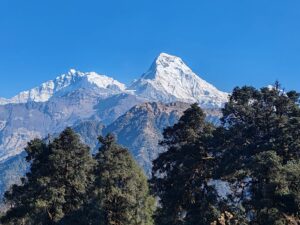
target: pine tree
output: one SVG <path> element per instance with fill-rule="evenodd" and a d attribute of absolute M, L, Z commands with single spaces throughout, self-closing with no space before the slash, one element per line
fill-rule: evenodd
<path fill-rule="evenodd" d="M 205 115 L 197 104 L 193 104 L 189 109 L 185 111 L 179 122 L 172 127 L 166 128 L 163 134 L 165 139 L 160 143 L 169 149 L 160 155 L 153 163 L 153 177 L 151 181 L 154 192 L 159 199 L 159 208 L 156 214 L 156 224 L 162 225 L 199 224 L 209 224 L 215 217 L 217 213 L 215 208 L 216 200 L 216 195 L 214 189 L 208 185 L 209 181 L 212 177 L 214 159 L 210 153 L 210 142 L 212 138 L 213 126 L 205 121 Z"/>
<path fill-rule="evenodd" d="M 89 188 L 92 183 L 92 170 L 94 162 L 90 154 L 90 149 L 87 145 L 82 144 L 79 137 L 71 128 L 67 128 L 64 132 L 61 133 L 60 137 L 54 140 L 49 146 L 51 151 L 49 158 L 50 171 L 52 180 L 47 190 L 51 195 L 49 199 L 45 199 L 46 203 L 54 204 L 50 212 L 52 217 L 56 221 L 71 213 L 76 210 L 86 202 L 86 199 Z"/>
<path fill-rule="evenodd" d="M 22 185 L 15 185 L 5 196 L 6 200 L 12 207 L 2 219 L 4 224 L 48 225 L 56 224 L 66 215 L 70 214 L 81 207 L 86 201 L 86 195 L 89 187 L 92 181 L 91 174 L 93 163 L 89 147 L 81 143 L 79 136 L 73 132 L 72 128 L 66 128 L 53 142 L 46 144 L 40 140 L 36 140 L 30 143 L 26 149 L 28 155 L 26 160 L 31 163 L 31 169 L 22 180 Z"/>
<path fill-rule="evenodd" d="M 21 185 L 13 185 L 10 190 L 5 193 L 5 203 L 11 207 L 5 215 L 1 219 L 2 224 L 13 225 L 42 224 L 42 222 L 38 222 L 38 216 L 41 212 L 40 208 L 36 206 L 36 199 L 38 194 L 42 192 L 45 184 L 43 180 L 38 179 L 45 176 L 48 174 L 48 170 L 46 162 L 49 154 L 49 150 L 48 146 L 38 139 L 29 142 L 25 150 L 27 154 L 26 161 L 31 163 L 31 167 L 30 172 L 27 173 L 25 178 L 21 178 Z"/>
<path fill-rule="evenodd" d="M 298 183 L 299 179 L 295 165 L 297 165 L 300 154 L 300 109 L 298 104 L 299 96 L 295 91 L 287 92 L 282 91 L 280 86 L 277 82 L 273 88 L 263 88 L 259 90 L 252 87 L 235 88 L 231 95 L 230 100 L 225 106 L 222 120 L 223 126 L 219 128 L 215 134 L 216 140 L 215 142 L 218 146 L 220 158 L 219 170 L 221 177 L 236 186 L 240 193 L 234 193 L 234 198 L 240 197 L 240 203 L 236 209 L 245 218 L 250 218 L 251 224 L 287 224 L 288 218 L 299 218 L 299 193 L 293 184 Z"/>
<path fill-rule="evenodd" d="M 251 169 L 255 175 L 252 176 L 253 181 L 250 190 L 252 195 L 250 199 L 243 204 L 250 206 L 252 210 L 251 212 L 254 216 L 250 224 L 273 224 L 280 225 L 291 224 L 290 220 L 300 221 L 300 191 L 299 187 L 300 183 L 300 160 L 292 160 L 285 164 L 282 163 L 282 158 L 274 151 L 266 151 L 256 155 L 251 162 Z"/>
<path fill-rule="evenodd" d="M 251 156 L 263 151 L 274 150 L 282 157 L 285 162 L 291 159 L 300 157 L 300 135 L 299 131 L 300 125 L 300 109 L 298 104 L 299 94 L 293 91 L 285 93 L 280 88 L 279 83 L 272 88 L 263 88 L 260 90 L 250 87 L 235 88 L 230 98 L 223 111 L 223 118 L 221 119 L 223 123 L 222 130 L 222 148 L 226 149 L 230 148 L 230 151 L 227 151 L 228 156 L 231 156 L 230 160 L 237 160 L 236 157 L 249 159 Z M 240 167 L 242 167 L 247 160 L 241 161 Z M 226 162 L 229 166 L 231 164 Z"/>
<path fill-rule="evenodd" d="M 98 153 L 95 158 L 97 162 L 97 166 L 95 172 L 95 177 L 94 192 L 95 196 L 92 202 L 93 204 L 92 211 L 99 211 L 100 222 L 90 224 L 117 225 L 149 225 L 153 224 L 152 216 L 154 209 L 154 199 L 150 196 L 147 179 L 142 170 L 133 159 L 128 150 L 118 145 L 112 135 L 108 135 L 105 137 L 98 137 L 102 145 Z"/>

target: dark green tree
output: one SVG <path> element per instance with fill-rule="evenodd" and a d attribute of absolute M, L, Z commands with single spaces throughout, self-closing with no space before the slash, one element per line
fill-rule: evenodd
<path fill-rule="evenodd" d="M 137 164 L 127 149 L 122 147 L 117 144 L 114 137 L 110 134 L 105 137 L 98 137 L 102 145 L 98 153 L 95 157 L 97 164 L 95 171 L 94 196 L 91 209 L 93 213 L 99 211 L 99 216 L 93 216 L 93 218 L 100 218 L 100 220 L 92 224 L 115 225 L 149 225 L 153 224 L 152 216 L 155 208 L 154 203 L 155 203 L 154 198 L 150 196 L 147 179 L 142 170 Z"/>
<path fill-rule="evenodd" d="M 298 104 L 299 94 L 293 91 L 285 93 L 280 88 L 279 83 L 272 88 L 263 88 L 259 90 L 252 87 L 235 88 L 232 93 L 229 102 L 224 106 L 222 119 L 223 125 L 220 129 L 222 134 L 218 134 L 221 138 L 221 149 L 230 149 L 226 152 L 228 160 L 239 160 L 239 167 L 243 167 L 250 157 L 260 152 L 265 151 L 274 150 L 286 162 L 291 159 L 298 158 L 300 154 L 300 135 L 299 131 L 300 125 L 300 109 Z M 229 170 L 231 165 L 237 166 L 238 165 L 225 162 Z"/>
<path fill-rule="evenodd" d="M 205 121 L 205 115 L 197 104 L 193 104 L 189 109 L 185 111 L 179 122 L 172 127 L 166 128 L 163 134 L 165 139 L 160 143 L 167 148 L 166 152 L 161 154 L 153 163 L 153 176 L 151 181 L 154 193 L 159 199 L 159 206 L 156 216 L 156 224 L 163 225 L 170 225 L 191 224 L 195 225 L 208 224 L 217 216 L 216 206 L 216 194 L 213 188 L 209 184 L 213 172 L 214 160 L 212 156 L 210 147 L 214 128 L 211 124 Z"/>
<path fill-rule="evenodd" d="M 56 221 L 73 212 L 83 205 L 87 200 L 88 192 L 93 180 L 92 171 L 94 164 L 94 162 L 90 154 L 90 148 L 81 142 L 79 137 L 71 128 L 67 128 L 62 134 L 49 145 L 51 152 L 49 156 L 49 161 L 51 177 L 52 179 L 50 184 L 47 188 L 48 193 L 52 195 L 45 199 L 46 204 L 52 206 L 50 212 L 51 216 Z"/>
<path fill-rule="evenodd" d="M 6 202 L 12 207 L 2 219 L 3 224 L 49 225 L 56 224 L 65 216 L 79 209 L 87 200 L 87 191 L 91 184 L 92 180 L 91 172 L 93 167 L 93 161 L 91 156 L 89 147 L 81 143 L 79 136 L 73 132 L 72 128 L 66 128 L 53 142 L 46 144 L 39 140 L 35 140 L 28 144 L 26 149 L 27 155 L 26 160 L 31 163 L 31 169 L 22 180 L 22 185 L 14 185 L 10 191 L 6 193 L 5 198 Z"/>
<path fill-rule="evenodd" d="M 280 86 L 277 82 L 274 87 L 258 89 L 251 87 L 234 88 L 229 101 L 224 107 L 222 121 L 223 125 L 215 133 L 215 143 L 220 152 L 219 173 L 224 179 L 234 185 L 239 192 L 233 194 L 234 200 L 239 199 L 236 210 L 249 220 L 254 224 L 287 224 L 287 218 L 293 218 L 299 216 L 299 208 L 297 191 L 291 183 L 298 183 L 299 178 L 295 169 L 299 159 L 300 149 L 300 123 L 299 94 L 294 91 L 288 92 L 281 90 Z M 294 200 L 290 199 L 292 195 Z"/>
<path fill-rule="evenodd" d="M 37 180 L 41 177 L 45 177 L 48 173 L 48 169 L 46 165 L 48 154 L 49 156 L 49 150 L 48 146 L 39 139 L 35 139 L 29 143 L 25 150 L 27 154 L 26 161 L 31 163 L 31 167 L 30 172 L 27 173 L 25 178 L 21 178 L 21 185 L 13 185 L 10 190 L 5 193 L 5 202 L 10 208 L 6 214 L 1 218 L 1 223 L 10 225 L 17 224 L 15 225 L 37 224 L 42 224 L 41 222 L 39 223 L 35 221 L 39 220 L 43 221 L 43 218 L 38 219 L 38 214 L 40 214 L 40 208 L 36 206 L 36 196 L 44 190 L 43 183 L 44 182 Z"/>
<path fill-rule="evenodd" d="M 252 195 L 250 199 L 244 203 L 250 206 L 249 208 L 251 209 L 254 216 L 250 224 L 273 224 L 280 225 L 293 224 L 292 221 L 300 222 L 300 170 L 300 160 L 292 160 L 285 164 L 282 163 L 282 158 L 274 151 L 266 151 L 258 154 L 250 161 L 250 167 L 255 175 L 250 189 Z"/>

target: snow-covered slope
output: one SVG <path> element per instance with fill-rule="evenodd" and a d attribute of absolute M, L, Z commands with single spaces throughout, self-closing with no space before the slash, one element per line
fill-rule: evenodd
<path fill-rule="evenodd" d="M 142 75 L 142 77 L 131 85 L 127 90 L 134 90 L 137 95 L 156 101 L 168 102 L 181 101 L 191 103 L 198 102 L 203 107 L 211 108 L 212 107 L 221 107 L 227 100 L 228 94 L 219 90 L 198 76 L 183 62 L 181 58 L 164 53 L 161 53 L 156 59 L 148 71 Z"/>
<path fill-rule="evenodd" d="M 133 83 L 130 87 L 126 89 L 125 85 L 109 77 L 92 72 L 85 73 L 72 69 L 66 74 L 60 76 L 53 80 L 44 83 L 38 87 L 22 92 L 10 99 L 0 98 L 0 105 L 11 103 L 44 102 L 55 96 L 61 96 L 79 89 L 97 89 L 97 93 L 102 97 L 108 97 L 116 94 L 125 93 L 132 93 L 138 97 L 151 101 L 160 101 L 166 103 L 177 101 L 192 103 L 197 102 L 203 107 L 208 108 L 221 107 L 227 100 L 228 94 L 219 90 L 198 76 L 183 62 L 181 58 L 164 53 L 161 53 L 156 59 L 148 71 L 142 75 L 142 77 Z"/>
<path fill-rule="evenodd" d="M 32 101 L 37 102 L 44 102 L 48 101 L 51 97 L 55 96 L 59 96 L 81 88 L 86 89 L 97 88 L 99 95 L 109 96 L 113 94 L 117 94 L 122 92 L 126 89 L 125 85 L 111 78 L 104 75 L 100 75 L 94 72 L 85 73 L 72 69 L 66 74 L 64 74 L 58 77 L 54 80 L 51 80 L 40 85 L 40 86 L 27 91 L 22 92 L 10 99 L 0 98 L 0 105 L 11 103 L 24 103 Z"/>

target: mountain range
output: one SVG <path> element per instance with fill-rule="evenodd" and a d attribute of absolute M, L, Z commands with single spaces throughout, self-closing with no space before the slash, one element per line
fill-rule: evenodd
<path fill-rule="evenodd" d="M 141 77 L 127 86 L 110 77 L 92 72 L 82 72 L 72 69 L 67 73 L 30 90 L 22 92 L 10 99 L 0 98 L 0 196 L 12 183 L 16 183 L 28 168 L 28 164 L 24 160 L 24 148 L 29 140 L 36 138 L 43 138 L 54 137 L 67 126 L 73 127 L 81 136 L 82 140 L 90 146 L 93 153 L 98 149 L 97 136 L 112 133 L 116 135 L 118 142 L 129 149 L 140 165 L 144 168 L 146 173 L 150 175 L 151 163 L 164 149 L 157 144 L 162 138 L 163 129 L 176 123 L 180 117 L 190 104 L 196 102 L 206 111 L 208 120 L 217 123 L 220 116 L 220 109 L 227 101 L 228 93 L 223 92 L 199 77 L 185 64 L 181 58 L 164 53 L 161 53 L 154 61 L 147 72 L 143 73 Z"/>

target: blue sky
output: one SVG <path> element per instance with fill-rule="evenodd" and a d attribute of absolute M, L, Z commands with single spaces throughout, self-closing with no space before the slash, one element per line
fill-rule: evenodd
<path fill-rule="evenodd" d="M 111 76 L 125 83 L 129 83 L 133 79 L 139 77 L 150 65 L 155 57 L 161 52 L 165 52 L 180 56 L 196 73 L 222 90 L 229 91 L 235 86 L 247 84 L 258 87 L 272 83 L 276 80 L 280 81 L 286 89 L 295 89 L 300 91 L 300 0 L 294 0 L 204 0 L 81 0 L 50 0 L 46 1 L 34 0 L 1 0 L 0 5 L 0 97 L 10 97 L 19 92 L 37 85 L 73 68 L 83 71 L 94 71 Z"/>

